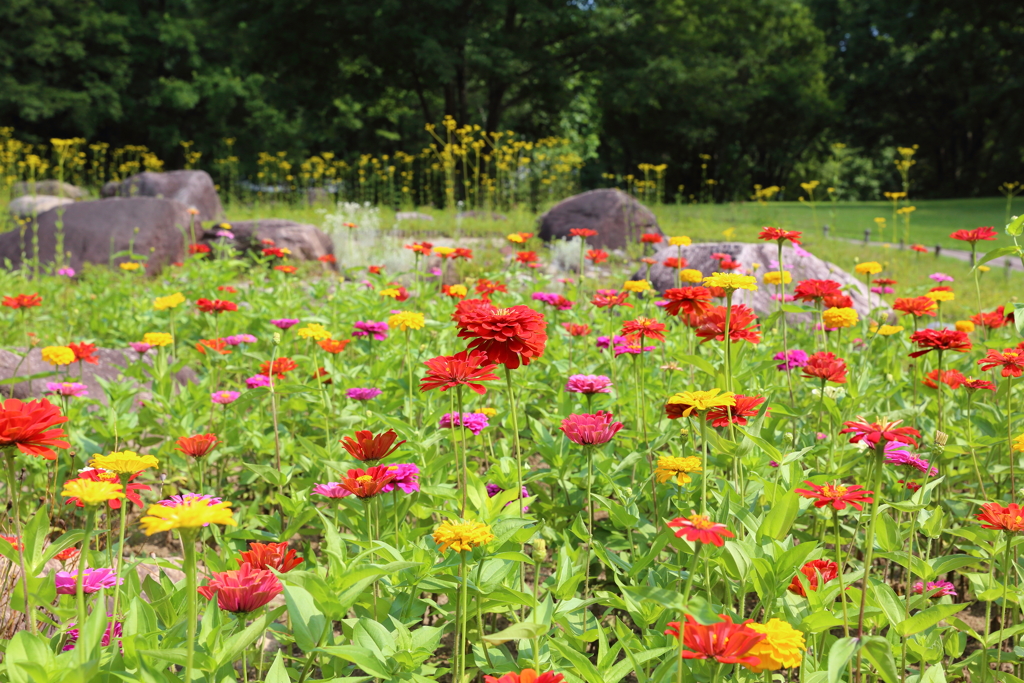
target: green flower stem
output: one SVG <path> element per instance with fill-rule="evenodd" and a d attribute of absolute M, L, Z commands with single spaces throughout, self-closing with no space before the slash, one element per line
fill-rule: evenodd
<path fill-rule="evenodd" d="M 87 615 L 83 584 L 85 571 L 88 562 L 87 555 L 89 547 L 89 540 L 94 527 L 96 511 L 96 505 L 86 505 L 84 534 L 79 555 L 79 566 L 76 581 L 76 601 L 78 620 L 77 625 L 80 633 L 84 632 Z M 85 648 L 81 646 L 81 656 L 83 663 L 86 656 Z"/>
<path fill-rule="evenodd" d="M 968 447 L 970 451 L 974 468 L 979 485 L 978 491 L 987 498 L 987 494 L 985 485 L 981 475 L 973 440 L 972 413 L 972 409 L 974 390 L 968 389 L 967 400 L 967 417 L 966 422 Z"/>
<path fill-rule="evenodd" d="M 461 384 L 456 387 L 456 396 L 458 411 L 458 418 L 460 427 L 461 447 L 461 457 L 460 468 L 462 472 L 463 487 L 462 490 L 462 506 L 460 516 L 465 519 L 467 504 L 468 476 L 468 466 L 467 447 L 468 445 L 465 426 L 463 418 L 463 396 L 462 392 L 463 388 Z"/>
<path fill-rule="evenodd" d="M 688 601 L 692 587 L 693 578 L 697 570 L 699 555 L 703 544 L 698 541 L 695 545 L 693 556 L 693 561 L 689 571 L 683 592 L 683 601 L 684 605 Z"/>
<path fill-rule="evenodd" d="M 1010 469 L 1011 490 L 1010 491 L 1012 504 L 1016 502 L 1016 496 L 1017 492 L 1015 482 L 1015 459 L 1013 447 L 1012 426 L 1013 422 L 1012 415 L 1012 384 L 1013 380 L 1012 376 L 1007 376 L 1007 383 L 1006 410 L 1007 428 L 1008 450 Z"/>
<path fill-rule="evenodd" d="M 591 552 L 593 543 L 593 536 L 594 514 L 592 495 L 593 473 L 593 446 L 584 446 L 584 455 L 587 462 L 586 497 L 586 502 L 588 514 L 587 530 L 588 532 L 588 540 L 584 555 L 584 563 L 585 585 L 583 597 L 585 600 L 589 595 L 589 573 Z"/>
<path fill-rule="evenodd" d="M 700 424 L 701 440 L 701 455 L 702 459 L 701 484 L 702 489 L 701 494 L 701 515 L 707 514 L 707 489 L 708 467 L 707 459 L 708 455 L 707 428 L 707 422 L 704 414 L 698 414 L 698 420 Z"/>
<path fill-rule="evenodd" d="M 783 259 L 783 241 L 778 239 L 778 263 L 780 280 L 778 285 L 780 318 L 782 325 L 785 358 L 784 362 L 788 362 L 788 326 L 785 312 L 782 307 L 785 303 L 785 287 Z M 788 369 L 786 373 L 791 404 L 794 400 L 792 377 L 792 372 Z"/>
<path fill-rule="evenodd" d="M 731 322 L 731 313 L 733 290 L 727 288 L 726 293 L 726 303 L 724 331 L 725 364 L 724 364 L 726 379 L 726 391 L 731 392 L 733 385 L 731 367 L 731 332 L 730 328 Z"/>
<path fill-rule="evenodd" d="M 835 544 L 836 560 L 838 567 L 837 577 L 839 582 L 839 597 L 842 603 L 843 613 L 843 619 L 844 637 L 849 637 L 849 621 L 843 576 L 844 563 L 842 556 L 841 530 L 840 528 L 838 511 L 833 507 L 832 512 L 835 535 Z"/>
<path fill-rule="evenodd" d="M 481 644 L 489 667 L 493 669 L 494 665 L 489 653 L 489 650 L 486 641 L 483 641 L 484 631 L 484 622 L 482 616 L 482 604 L 483 600 L 481 594 L 481 598 L 476 601 L 478 629 L 481 639 Z M 478 591 L 482 581 L 482 577 L 483 559 L 482 557 L 477 567 L 477 575 L 476 582 Z M 535 659 L 537 656 L 536 650 L 537 648 L 537 639 L 533 639 L 533 643 Z M 538 665 L 537 671 L 540 670 Z"/>
<path fill-rule="evenodd" d="M 873 556 L 874 536 L 883 467 L 884 440 L 880 440 L 875 449 L 874 473 L 872 490 L 873 494 L 872 504 L 868 516 L 868 527 L 866 532 L 864 570 L 862 581 L 862 591 L 860 611 L 858 621 L 857 638 L 863 638 L 864 614 L 866 600 L 868 581 Z"/>
<path fill-rule="evenodd" d="M 126 510 L 128 503 L 127 498 L 121 500 L 119 520 L 119 540 L 117 562 L 115 570 L 115 578 L 112 614 L 109 628 L 112 635 L 114 632 L 114 626 L 117 620 L 119 599 L 121 591 L 120 585 L 123 562 L 126 521 Z M 130 475 L 121 474 L 122 486 L 125 491 L 127 491 L 127 482 Z"/>
<path fill-rule="evenodd" d="M 329 401 L 320 371 L 320 363 L 321 357 L 319 351 L 314 351 L 314 361 L 315 373 L 317 378 L 318 388 L 324 413 L 325 446 L 329 459 L 332 451 L 332 443 L 330 427 L 330 410 Z"/>
<path fill-rule="evenodd" d="M 1003 586 L 1002 598 L 1000 610 L 1000 620 L 999 624 L 1001 630 L 1007 627 L 1006 617 L 1007 597 L 1009 584 L 1011 580 L 1010 569 L 1012 562 L 1013 535 L 1006 533 L 1006 548 L 1004 559 L 1002 572 Z M 996 671 L 1001 671 L 1002 641 L 996 644 L 997 650 L 997 660 Z"/>
<path fill-rule="evenodd" d="M 460 682 L 464 680 L 466 652 L 466 617 L 468 610 L 468 600 L 466 562 L 466 556 L 464 551 L 460 551 L 459 588 L 459 597 L 457 605 L 457 636 L 456 640 L 457 646 L 456 652 L 457 658 L 457 664 L 453 681 Z"/>
<path fill-rule="evenodd" d="M 197 616 L 196 559 L 195 545 L 197 530 L 188 528 L 180 528 L 179 533 L 184 552 L 184 566 L 186 578 L 187 627 L 186 644 L 186 664 L 184 682 L 191 683 L 194 665 L 194 651 L 196 638 Z"/>
<path fill-rule="evenodd" d="M 24 538 L 21 525 L 20 514 L 20 501 L 15 472 L 15 455 L 9 452 L 5 458 L 7 475 L 8 493 L 11 500 L 13 518 L 18 541 L 17 545 L 25 602 L 25 611 L 30 631 L 34 635 L 38 634 L 35 621 L 34 608 L 28 586 L 27 573 L 24 557 Z"/>

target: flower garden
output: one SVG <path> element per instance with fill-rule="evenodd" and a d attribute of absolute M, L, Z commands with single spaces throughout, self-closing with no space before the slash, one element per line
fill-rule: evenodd
<path fill-rule="evenodd" d="M 511 233 L 497 267 L 446 283 L 474 251 L 409 239 L 415 267 L 400 273 L 373 264 L 300 262 L 272 243 L 253 259 L 203 247 L 155 278 L 136 267 L 3 272 L 3 343 L 21 354 L 36 347 L 47 365 L 45 397 L 6 398 L 0 407 L 5 493 L 1 677 L 7 681 L 314 681 L 661 682 L 942 683 L 950 680 L 1019 682 L 1024 674 L 1019 550 L 1024 514 L 1020 506 L 1022 322 L 1004 307 L 983 310 L 979 275 L 908 282 L 871 260 L 855 265 L 877 308 L 862 316 L 840 283 L 794 279 L 783 261 L 783 246 L 801 245 L 801 232 L 765 227 L 758 236 L 780 254 L 773 264 L 742 263 L 720 253 L 715 273 L 686 268 L 687 236 L 672 236 L 678 284 L 660 294 L 629 268 L 595 274 L 609 254 L 585 246 L 593 231 L 578 229 L 580 269 L 551 274 L 541 242 L 530 233 Z M 75 379 L 103 348 L 125 348 L 129 362 L 99 395 Z M 775 310 L 761 317 L 733 297 L 762 288 L 774 293 Z M 982 256 L 995 231 L 980 228 L 951 235 Z M 941 308 L 954 300 L 972 314 L 954 322 Z M 441 256 L 444 270 L 431 273 L 426 259 Z M 1006 246 L 990 257 L 1020 253 Z"/>

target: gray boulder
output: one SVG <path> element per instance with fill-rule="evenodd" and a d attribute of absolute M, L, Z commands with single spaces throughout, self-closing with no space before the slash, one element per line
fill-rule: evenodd
<path fill-rule="evenodd" d="M 217 220 L 223 218 L 223 208 L 212 179 L 207 172 L 199 170 L 178 170 L 163 173 L 145 172 L 130 177 L 121 182 L 113 181 L 103 186 L 101 193 L 101 197 L 153 197 L 174 200 L 198 211 L 197 220 L 202 221 Z"/>
<path fill-rule="evenodd" d="M 78 202 L 44 212 L 23 229 L 0 234 L 0 265 L 8 258 L 14 268 L 20 266 L 24 257 L 33 257 L 33 234 L 38 233 L 38 256 L 43 263 L 53 262 L 57 248 L 58 222 L 62 225 L 64 253 L 69 254 L 69 266 L 79 271 L 84 263 L 109 264 L 114 253 L 131 251 L 147 258 L 146 269 L 152 275 L 174 262 L 184 260 L 184 232 L 188 228 L 190 216 L 185 205 L 171 200 L 142 197 Z M 119 256 L 114 263 L 130 260 Z"/>
<path fill-rule="evenodd" d="M 545 241 L 556 239 L 570 239 L 570 229 L 581 228 L 596 230 L 598 234 L 587 239 L 588 246 L 606 249 L 624 249 L 630 244 L 638 244 L 642 234 L 649 233 L 664 235 L 653 213 L 633 197 L 617 189 L 597 189 L 562 200 L 539 218 L 538 236 Z"/>
<path fill-rule="evenodd" d="M 21 181 L 13 184 L 11 191 L 13 197 L 19 197 L 27 195 L 48 195 L 67 198 L 75 200 L 87 197 L 87 191 L 72 184 L 55 180 L 40 180 L 33 183 Z"/>
<path fill-rule="evenodd" d="M 417 220 L 432 221 L 435 219 L 429 214 L 417 212 L 410 212 L 406 211 L 404 212 L 397 212 L 395 215 L 395 221 L 410 220 Z"/>
<path fill-rule="evenodd" d="M 682 255 L 688 262 L 687 268 L 698 270 L 707 276 L 717 271 L 718 261 L 710 256 L 714 253 L 725 253 L 742 265 L 740 271 L 758 276 L 759 286 L 756 292 L 740 290 L 735 293 L 733 303 L 749 305 L 760 317 L 777 310 L 778 303 L 771 297 L 778 292 L 775 285 L 765 285 L 760 281 L 778 255 L 776 243 L 696 243 L 682 248 Z M 790 295 L 799 281 L 807 279 L 832 280 L 843 286 L 844 292 L 852 298 L 855 308 L 862 317 L 879 307 L 879 297 L 872 293 L 869 306 L 868 292 L 863 281 L 832 263 L 819 259 L 803 249 L 798 250 L 786 245 L 783 249 L 783 264 L 792 275 L 792 282 L 785 288 Z M 653 257 L 659 262 L 650 268 L 650 280 L 653 287 L 663 294 L 669 288 L 677 287 L 678 270 L 663 266 L 665 259 L 677 257 L 679 247 L 668 246 L 659 250 Z M 634 279 L 643 279 L 646 273 L 646 266 L 635 271 Z M 752 265 L 756 263 L 760 266 L 755 272 Z"/>
<path fill-rule="evenodd" d="M 227 228 L 234 235 L 233 246 L 240 251 L 259 253 L 265 246 L 262 240 L 272 240 L 276 247 L 290 249 L 290 259 L 315 261 L 327 255 L 334 256 L 334 247 L 331 238 L 315 226 L 282 219 L 263 219 L 259 220 L 217 224 L 204 231 L 200 242 L 208 244 L 225 239 L 216 234 Z"/>
<path fill-rule="evenodd" d="M 12 200 L 8 208 L 11 215 L 16 218 L 34 217 L 56 207 L 74 203 L 74 199 L 49 195 L 23 195 Z"/>

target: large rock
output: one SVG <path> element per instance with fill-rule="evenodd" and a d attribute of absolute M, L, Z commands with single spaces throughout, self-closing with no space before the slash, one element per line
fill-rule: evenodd
<path fill-rule="evenodd" d="M 819 259 L 805 250 L 787 246 L 783 247 L 783 264 L 792 275 L 793 282 L 785 288 L 791 295 L 798 281 L 809 279 L 830 279 L 840 283 L 851 298 L 859 314 L 865 316 L 879 306 L 879 297 L 872 293 L 870 307 L 868 303 L 868 292 L 863 281 L 832 263 Z M 698 270 L 707 276 L 719 270 L 717 260 L 710 257 L 714 253 L 729 254 L 732 259 L 740 263 L 742 272 L 754 275 L 753 264 L 759 264 L 756 274 L 759 281 L 779 255 L 776 243 L 728 243 L 695 243 L 682 249 L 682 254 L 688 263 L 687 268 Z M 661 249 L 653 256 L 658 262 L 650 268 L 651 285 L 660 292 L 677 286 L 677 269 L 663 266 L 665 259 L 678 257 L 678 247 L 669 246 Z M 740 290 L 735 293 L 733 303 L 749 305 L 759 316 L 767 315 L 777 309 L 778 303 L 771 298 L 777 291 L 776 286 L 760 284 L 756 292 Z M 643 279 L 647 270 L 645 266 L 635 273 L 634 279 Z"/>
<path fill-rule="evenodd" d="M 197 219 L 202 221 L 217 220 L 223 218 L 223 208 L 212 179 L 207 172 L 199 170 L 178 170 L 163 173 L 145 172 L 130 177 L 120 182 L 112 181 L 103 186 L 101 193 L 102 197 L 154 197 L 174 200 L 198 211 Z"/>
<path fill-rule="evenodd" d="M 87 195 L 87 191 L 72 184 L 55 180 L 40 180 L 33 183 L 25 181 L 14 183 L 11 190 L 12 197 L 18 197 L 28 195 L 49 195 L 74 199 L 84 199 Z"/>
<path fill-rule="evenodd" d="M 322 256 L 334 255 L 334 247 L 331 238 L 315 226 L 282 219 L 263 219 L 259 220 L 233 222 L 229 224 L 218 224 L 204 231 L 200 241 L 208 244 L 224 239 L 216 234 L 229 226 L 234 238 L 234 245 L 238 250 L 259 253 L 264 247 L 263 240 L 272 240 L 276 247 L 289 249 L 291 260 L 319 260 Z"/>
<path fill-rule="evenodd" d="M 597 189 L 562 200 L 539 218 L 538 236 L 546 242 L 555 239 L 570 239 L 570 230 L 574 228 L 585 228 L 597 231 L 597 235 L 586 240 L 590 246 L 608 249 L 625 249 L 627 245 L 639 243 L 640 236 L 645 233 L 663 234 L 653 213 L 633 197 L 617 189 Z"/>
<path fill-rule="evenodd" d="M 185 205 L 171 200 L 143 197 L 79 202 L 45 212 L 23 230 L 16 230 L 0 234 L 0 265 L 8 258 L 15 268 L 21 264 L 23 255 L 33 257 L 33 233 L 38 230 L 38 256 L 43 263 L 53 262 L 55 256 L 58 220 L 62 222 L 64 251 L 70 254 L 69 265 L 79 271 L 84 263 L 105 264 L 111 263 L 111 253 L 128 252 L 147 257 L 146 270 L 152 275 L 171 263 L 183 260 L 185 241 L 182 232 L 188 229 L 190 216 Z M 123 256 L 115 259 L 115 263 L 130 260 Z"/>
<path fill-rule="evenodd" d="M 74 203 L 74 199 L 49 195 L 23 195 L 12 200 L 8 208 L 11 215 L 16 218 L 34 217 L 56 207 Z"/>

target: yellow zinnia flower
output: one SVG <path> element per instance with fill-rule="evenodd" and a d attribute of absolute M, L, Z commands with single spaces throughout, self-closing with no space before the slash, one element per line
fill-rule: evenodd
<path fill-rule="evenodd" d="M 73 479 L 65 482 L 61 496 L 69 498 L 78 498 L 85 506 L 94 506 L 112 500 L 125 498 L 122 487 L 119 483 L 107 481 L 95 481 L 83 479 Z"/>
<path fill-rule="evenodd" d="M 41 349 L 42 360 L 52 365 L 57 366 L 68 365 L 75 362 L 76 358 L 73 350 L 65 346 L 49 346 Z"/>
<path fill-rule="evenodd" d="M 898 334 L 905 329 L 903 326 L 897 325 L 891 325 L 886 324 L 876 327 L 872 327 L 872 331 L 881 336 L 889 336 Z"/>
<path fill-rule="evenodd" d="M 788 284 L 792 282 L 792 274 L 788 271 L 782 271 L 780 276 L 780 271 L 768 271 L 763 276 L 763 282 L 768 285 Z"/>
<path fill-rule="evenodd" d="M 747 654 L 759 657 L 760 662 L 758 666 L 750 668 L 755 672 L 760 673 L 767 670 L 774 670 L 799 666 L 802 661 L 802 653 L 806 648 L 804 634 L 787 623 L 777 618 L 772 618 L 766 624 L 750 623 L 746 626 L 759 633 L 765 634 L 766 638 L 755 645 Z"/>
<path fill-rule="evenodd" d="M 167 296 L 155 298 L 153 305 L 154 309 L 159 310 L 163 310 L 172 309 L 185 302 L 185 297 L 179 292 Z"/>
<path fill-rule="evenodd" d="M 684 457 L 660 456 L 654 473 L 658 483 L 663 483 L 675 477 L 678 484 L 683 485 L 691 482 L 692 480 L 688 473 L 702 471 L 702 464 L 700 458 L 693 456 Z"/>
<path fill-rule="evenodd" d="M 443 257 L 448 256 L 454 253 L 457 249 L 450 247 L 438 246 L 440 247 L 434 247 L 434 253 L 438 255 Z"/>
<path fill-rule="evenodd" d="M 173 338 L 171 334 L 168 333 L 152 332 L 144 334 L 142 342 L 151 346 L 160 347 L 171 345 L 173 342 Z"/>
<path fill-rule="evenodd" d="M 695 411 L 702 413 L 712 408 L 719 407 L 728 407 L 735 406 L 735 394 L 731 392 L 722 392 L 719 388 L 706 391 L 697 391 L 677 393 L 668 400 L 666 406 L 666 411 L 670 419 L 681 417 L 688 417 Z"/>
<path fill-rule="evenodd" d="M 496 538 L 489 525 L 474 521 L 460 522 L 445 521 L 434 531 L 433 536 L 435 543 L 439 544 L 441 553 L 446 551 L 449 547 L 459 552 L 472 549 L 479 546 L 488 544 Z"/>
<path fill-rule="evenodd" d="M 1012 447 L 1014 451 L 1019 452 L 1024 452 L 1024 433 L 1014 439 Z"/>
<path fill-rule="evenodd" d="M 650 283 L 646 280 L 631 280 L 625 282 L 622 290 L 637 293 L 641 293 L 651 289 Z"/>
<path fill-rule="evenodd" d="M 120 269 L 127 271 L 133 271 L 137 270 L 142 266 L 137 262 L 123 262 L 119 264 Z"/>
<path fill-rule="evenodd" d="M 715 273 L 712 275 L 704 278 L 704 284 L 708 287 L 715 287 L 733 291 L 743 289 L 751 291 L 755 291 L 758 289 L 757 282 L 755 277 L 733 273 Z"/>
<path fill-rule="evenodd" d="M 855 272 L 862 275 L 872 275 L 880 272 L 884 269 L 880 263 L 873 261 L 859 263 L 855 267 Z"/>
<path fill-rule="evenodd" d="M 141 518 L 140 523 L 146 535 L 152 535 L 159 532 L 185 528 L 197 528 L 208 524 L 237 525 L 232 516 L 231 502 L 223 502 L 210 505 L 204 500 L 192 500 L 174 507 L 159 505 L 154 505 L 149 508 L 147 515 Z"/>
<path fill-rule="evenodd" d="M 980 272 L 988 272 L 992 269 L 989 266 L 985 265 L 981 265 L 977 267 Z"/>
<path fill-rule="evenodd" d="M 493 408 L 489 407 L 479 408 L 479 412 L 483 414 L 488 417 L 492 417 L 497 414 L 497 410 Z"/>
<path fill-rule="evenodd" d="M 975 331 L 975 325 L 972 321 L 966 320 L 960 320 L 955 322 L 955 330 L 967 333 L 971 333 Z"/>
<path fill-rule="evenodd" d="M 507 235 L 507 240 L 514 243 L 521 244 L 525 242 L 525 240 L 521 234 L 517 233 L 512 233 Z"/>
<path fill-rule="evenodd" d="M 679 273 L 679 278 L 681 282 L 692 283 L 701 283 L 704 277 L 701 271 L 694 269 L 682 269 Z"/>
<path fill-rule="evenodd" d="M 425 319 L 423 313 L 405 311 L 393 315 L 389 317 L 388 322 L 389 327 L 393 328 L 397 328 L 403 331 L 408 329 L 417 330 L 422 329 L 425 324 Z"/>
<path fill-rule="evenodd" d="M 822 316 L 825 326 L 829 328 L 847 328 L 852 327 L 857 324 L 859 318 L 856 310 L 852 308 L 830 308 L 822 311 Z"/>
<path fill-rule="evenodd" d="M 947 302 L 955 299 L 955 295 L 952 291 L 939 290 L 927 292 L 924 296 L 936 302 Z"/>
<path fill-rule="evenodd" d="M 310 323 L 297 331 L 298 336 L 303 339 L 312 339 L 316 341 L 326 340 L 331 338 L 331 334 L 324 328 L 322 324 L 316 323 Z"/>
<path fill-rule="evenodd" d="M 692 244 L 691 239 L 687 236 L 671 236 L 668 241 L 669 245 L 674 246 L 688 246 Z"/>
<path fill-rule="evenodd" d="M 90 462 L 90 466 L 121 474 L 133 474 L 149 468 L 157 468 L 159 464 L 158 460 L 152 455 L 140 455 L 133 451 L 126 450 L 121 452 L 113 452 L 108 455 L 96 455 Z"/>

